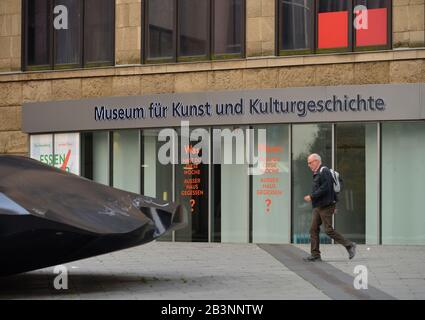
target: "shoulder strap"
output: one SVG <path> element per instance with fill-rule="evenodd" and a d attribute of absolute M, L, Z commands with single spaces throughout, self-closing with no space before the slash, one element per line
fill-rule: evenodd
<path fill-rule="evenodd" d="M 322 167 L 319 172 L 322 173 L 323 169 L 326 169 L 324 168 L 328 169 L 329 173 L 329 174 L 331 177 L 333 183 L 335 184 L 336 182 L 336 177 L 334 175 L 333 171 L 325 166 L 322 166 Z"/>
<path fill-rule="evenodd" d="M 322 166 L 320 170 L 320 173 L 322 173 L 323 169 L 326 169 L 324 168 L 329 169 L 325 166 Z"/>

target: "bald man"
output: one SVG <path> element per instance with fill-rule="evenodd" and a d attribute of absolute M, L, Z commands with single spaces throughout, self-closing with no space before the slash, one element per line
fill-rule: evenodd
<path fill-rule="evenodd" d="M 308 165 L 313 174 L 312 193 L 304 197 L 304 200 L 312 203 L 313 210 L 312 215 L 312 221 L 310 230 L 311 242 L 311 255 L 303 259 L 306 261 L 321 261 L 321 253 L 319 249 L 320 242 L 319 237 L 321 223 L 323 223 L 326 234 L 336 242 L 342 244 L 346 249 L 349 255 L 349 259 L 351 259 L 355 256 L 356 250 L 356 243 L 350 241 L 346 239 L 332 228 L 332 217 L 335 211 L 336 205 L 336 194 L 333 188 L 333 179 L 329 169 L 326 167 L 322 166 L 322 161 L 320 155 L 316 154 L 311 154 L 308 158 Z"/>

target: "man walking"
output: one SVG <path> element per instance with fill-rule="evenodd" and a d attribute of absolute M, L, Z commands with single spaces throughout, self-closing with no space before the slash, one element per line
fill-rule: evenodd
<path fill-rule="evenodd" d="M 328 168 L 322 166 L 321 157 L 317 154 L 311 154 L 308 158 L 308 165 L 313 173 L 312 194 L 304 196 L 304 200 L 308 202 L 312 202 L 313 211 L 312 214 L 312 221 L 310 230 L 311 242 L 311 255 L 303 259 L 306 261 L 321 261 L 321 253 L 319 249 L 320 242 L 319 240 L 320 226 L 323 223 L 326 234 L 338 243 L 342 244 L 347 250 L 350 259 L 354 258 L 356 251 L 356 243 L 350 241 L 346 239 L 332 228 L 332 217 L 335 211 L 336 203 L 336 194 L 333 188 L 333 179 Z"/>

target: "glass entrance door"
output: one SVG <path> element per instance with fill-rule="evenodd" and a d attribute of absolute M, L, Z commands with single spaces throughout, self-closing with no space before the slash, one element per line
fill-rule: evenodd
<path fill-rule="evenodd" d="M 249 243 L 249 182 L 248 167 L 245 156 L 246 138 L 246 127 L 241 127 L 215 127 L 213 133 L 213 149 L 212 157 L 214 164 L 212 168 L 213 172 L 212 183 L 212 211 L 211 220 L 212 241 L 216 242 L 235 243 Z"/>
<path fill-rule="evenodd" d="M 162 145 L 162 142 L 158 141 L 159 129 L 147 129 L 142 131 L 142 163 L 141 167 L 142 171 L 142 193 L 147 196 L 159 199 L 165 201 L 173 201 L 173 167 L 172 163 L 164 164 L 161 163 L 158 158 L 159 151 Z M 172 232 L 160 237 L 158 241 L 172 241 Z"/>
<path fill-rule="evenodd" d="M 290 240 L 290 191 L 289 140 L 289 125 L 277 125 L 255 126 L 255 141 L 253 150 L 250 152 L 258 153 L 258 163 L 260 164 L 263 174 L 252 175 L 252 243 L 288 243 Z M 259 135 L 259 130 L 265 130 L 266 136 L 265 144 L 258 139 Z"/>
<path fill-rule="evenodd" d="M 304 124 L 300 125 L 293 125 L 292 136 L 292 168 L 293 172 L 292 179 L 292 188 L 293 192 L 292 196 L 293 208 L 292 213 L 293 235 L 293 243 L 310 243 L 310 236 L 309 232 L 311 223 L 312 208 L 311 203 L 304 202 L 304 196 L 311 193 L 312 177 L 312 173 L 307 164 L 307 158 L 310 154 L 315 153 L 319 154 L 322 159 L 322 163 L 328 167 L 332 166 L 332 124 Z M 321 232 L 320 237 L 321 243 L 330 243 L 331 239 Z"/>
<path fill-rule="evenodd" d="M 307 165 L 307 156 L 313 153 L 318 153 L 322 158 L 322 164 L 332 169 L 334 160 L 335 168 L 340 174 L 343 180 L 343 188 L 339 196 L 336 213 L 334 217 L 334 228 L 345 237 L 358 243 L 366 243 L 366 237 L 368 243 L 377 243 L 377 210 L 378 200 L 376 191 L 377 185 L 377 174 L 378 170 L 377 163 L 378 152 L 377 141 L 377 124 L 353 123 L 335 124 L 335 131 L 332 135 L 332 124 L 315 124 L 293 125 L 292 137 L 293 145 L 292 151 L 293 177 L 293 243 L 309 243 L 310 239 L 309 231 L 311 222 L 311 215 L 312 209 L 311 204 L 304 201 L 303 197 L 311 192 L 312 173 Z M 321 231 L 321 243 L 331 243 L 331 239 Z"/>
<path fill-rule="evenodd" d="M 335 130 L 336 148 L 335 152 L 336 168 L 343 178 L 343 188 L 339 196 L 339 201 L 334 222 L 336 229 L 347 238 L 358 243 L 377 243 L 377 208 L 378 198 L 376 190 L 377 186 L 378 172 L 377 155 L 378 157 L 377 140 L 377 124 L 372 123 L 368 124 L 362 123 L 347 123 L 345 124 L 335 124 Z"/>
<path fill-rule="evenodd" d="M 204 153 L 209 154 L 209 142 L 208 138 L 204 139 L 204 148 L 200 147 L 201 138 L 197 141 L 191 141 L 189 136 L 185 133 L 181 131 L 179 134 L 178 150 L 180 154 L 180 159 L 179 164 L 175 166 L 175 185 L 176 191 L 175 196 L 176 202 L 185 206 L 189 214 L 187 228 L 175 231 L 175 240 L 186 242 L 209 242 L 208 224 L 209 210 L 209 164 L 201 161 Z"/>

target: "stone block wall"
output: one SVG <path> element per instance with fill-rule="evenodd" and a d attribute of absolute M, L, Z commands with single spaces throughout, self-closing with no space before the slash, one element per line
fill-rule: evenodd
<path fill-rule="evenodd" d="M 126 96 L 148 94 L 173 93 L 271 88 L 364 84 L 407 83 L 425 83 L 425 51 L 417 51 L 416 57 L 394 60 L 373 61 L 319 64 L 315 63 L 300 65 L 228 68 L 218 69 L 220 62 L 214 62 L 215 70 L 211 64 L 208 68 L 203 63 L 182 65 L 178 70 L 153 73 L 143 73 L 152 70 L 145 67 L 128 68 L 126 75 L 122 69 L 122 75 L 115 73 L 107 75 L 105 70 L 91 71 L 63 71 L 57 74 L 42 73 L 34 77 L 24 74 L 18 79 L 12 75 L 0 75 L 0 154 L 28 154 L 28 136 L 21 132 L 22 125 L 21 120 L 22 104 L 28 102 L 54 101 L 117 96 Z M 278 60 L 285 61 L 285 57 Z"/>
<path fill-rule="evenodd" d="M 115 59 L 117 65 L 136 64 L 141 64 L 141 37 L 142 27 L 141 29 L 142 17 L 141 0 L 116 0 L 116 38 Z"/>
<path fill-rule="evenodd" d="M 116 45 L 115 52 L 117 65 L 136 64 L 141 64 L 142 18 L 142 8 L 143 0 L 116 0 Z M 275 52 L 275 0 L 246 0 L 246 51 L 247 57 L 264 56 L 273 56 Z M 425 0 L 393 0 L 393 48 L 412 48 L 425 46 Z M 0 5 L 0 71 L 16 71 L 21 69 L 21 0 L 1 0 Z"/>
<path fill-rule="evenodd" d="M 20 70 L 21 68 L 21 1 L 17 0 L 1 0 L 0 3 L 0 72 Z"/>
<path fill-rule="evenodd" d="M 21 107 L 23 102 L 22 89 L 23 86 L 21 82 L 10 82 L 8 83 L 0 83 L 0 154 L 27 154 L 28 150 L 28 139 L 27 135 L 21 132 Z"/>
<path fill-rule="evenodd" d="M 21 51 L 20 47 L 21 23 L 21 0 L 0 0 L 0 154 L 28 154 L 28 136 L 21 132 L 22 125 L 21 120 L 22 104 L 27 102 L 69 100 L 103 97 L 169 93 L 229 90 L 360 84 L 410 83 L 425 83 L 425 50 L 400 50 L 371 53 L 358 53 L 288 57 L 274 57 L 275 43 L 275 0 L 247 0 L 247 22 L 246 45 L 248 59 L 157 65 L 147 65 L 33 73 L 20 73 Z M 141 63 L 141 30 L 142 20 L 141 7 L 143 0 L 116 0 L 116 64 L 121 65 Z M 395 48 L 414 47 L 425 47 L 424 25 L 425 0 L 393 0 L 393 39 Z M 18 71 L 10 74 L 1 72 Z"/>
<path fill-rule="evenodd" d="M 393 0 L 393 48 L 400 48 L 425 47 L 425 0 Z"/>
<path fill-rule="evenodd" d="M 261 56 L 271 56 L 275 54 L 275 0 L 246 0 L 246 57 Z"/>

